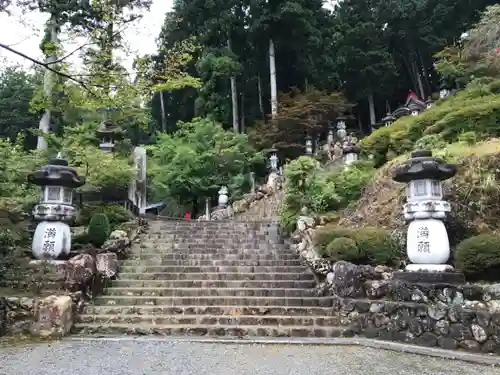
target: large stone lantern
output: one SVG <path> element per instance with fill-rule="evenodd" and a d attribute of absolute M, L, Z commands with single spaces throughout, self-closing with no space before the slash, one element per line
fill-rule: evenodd
<path fill-rule="evenodd" d="M 69 254 L 71 247 L 71 233 L 69 225 L 67 223 L 72 221 L 76 214 L 76 210 L 72 203 L 73 201 L 73 190 L 85 184 L 85 176 L 78 176 L 76 169 L 68 166 L 68 162 L 59 153 L 55 159 L 50 160 L 48 164 L 42 167 L 38 171 L 28 174 L 28 182 L 34 184 L 41 186 L 41 190 L 40 203 L 34 207 L 33 214 L 35 220 L 39 221 L 33 238 L 32 249 L 33 254 L 37 259 L 42 260 L 56 259 L 62 254 Z"/>
<path fill-rule="evenodd" d="M 273 173 L 278 173 L 279 169 L 279 158 L 277 155 L 278 150 L 273 148 L 269 150 L 269 160 L 270 172 Z"/>
<path fill-rule="evenodd" d="M 404 218 L 410 222 L 407 232 L 407 255 L 412 263 L 406 266 L 406 271 L 415 271 L 434 272 L 453 270 L 452 266 L 446 264 L 450 256 L 450 247 L 447 232 L 443 221 L 450 210 L 450 204 L 443 200 L 442 181 L 453 177 L 456 173 L 456 165 L 446 164 L 441 160 L 432 156 L 432 151 L 421 150 L 413 152 L 410 160 L 398 166 L 393 175 L 394 181 L 407 184 L 406 191 L 407 202 L 404 206 Z"/>

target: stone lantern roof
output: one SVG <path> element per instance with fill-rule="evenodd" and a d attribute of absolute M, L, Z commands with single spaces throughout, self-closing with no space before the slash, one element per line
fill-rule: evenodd
<path fill-rule="evenodd" d="M 30 183 L 41 186 L 61 186 L 69 188 L 77 188 L 82 186 L 85 184 L 86 180 L 85 176 L 79 176 L 76 169 L 68 166 L 69 164 L 67 160 L 63 159 L 59 152 L 57 158 L 51 159 L 48 164 L 43 166 L 38 170 L 28 174 L 27 181 Z"/>
<path fill-rule="evenodd" d="M 381 123 L 384 124 L 389 123 L 387 122 L 392 122 L 396 121 L 396 117 L 391 114 L 392 113 L 387 113 L 387 115 L 381 119 Z"/>
<path fill-rule="evenodd" d="M 102 122 L 99 127 L 96 131 L 97 136 L 106 136 L 113 139 L 119 139 L 123 137 L 123 131 L 112 123 L 112 121 L 108 119 Z"/>
<path fill-rule="evenodd" d="M 411 159 L 403 163 L 397 167 L 393 174 L 393 180 L 402 183 L 408 183 L 411 181 L 425 179 L 431 179 L 441 181 L 451 178 L 456 174 L 458 168 L 454 165 L 445 163 L 440 159 L 432 156 L 432 152 L 428 150 L 418 150 L 411 153 Z"/>

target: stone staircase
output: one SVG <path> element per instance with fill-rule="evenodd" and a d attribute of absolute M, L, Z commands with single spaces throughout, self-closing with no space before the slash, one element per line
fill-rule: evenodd
<path fill-rule="evenodd" d="M 227 336 L 236 337 L 254 336 L 293 337 L 332 337 L 344 335 L 347 327 L 340 326 L 340 319 L 332 307 L 332 297 L 317 297 L 314 288 L 314 277 L 306 267 L 301 265 L 298 258 L 280 239 L 276 224 L 256 222 L 237 222 L 153 221 L 147 234 L 143 235 L 140 245 L 134 245 L 131 256 L 121 264 L 120 278 L 99 297 L 86 306 L 73 330 L 82 334 L 138 334 Z"/>

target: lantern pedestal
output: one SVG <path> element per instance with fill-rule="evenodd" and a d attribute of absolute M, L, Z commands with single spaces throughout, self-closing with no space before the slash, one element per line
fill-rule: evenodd
<path fill-rule="evenodd" d="M 418 219 L 410 222 L 407 233 L 407 253 L 408 257 L 413 264 L 407 265 L 406 270 L 411 271 L 417 271 L 421 270 L 428 271 L 443 271 L 453 269 L 451 266 L 446 264 L 450 256 L 450 250 L 448 237 L 446 229 L 442 221 L 435 219 Z"/>
<path fill-rule="evenodd" d="M 414 284 L 420 284 L 424 283 L 435 284 L 465 284 L 465 278 L 464 274 L 459 272 L 453 271 L 446 271 L 441 272 L 431 271 L 432 272 L 424 271 L 415 271 L 397 271 L 393 273 L 393 280 L 399 280 Z"/>
<path fill-rule="evenodd" d="M 43 221 L 37 224 L 37 226 L 34 234 L 32 248 L 33 255 L 38 259 L 56 259 L 62 254 L 69 254 L 71 247 L 71 231 L 69 225 L 63 222 L 53 221 L 55 222 Z"/>

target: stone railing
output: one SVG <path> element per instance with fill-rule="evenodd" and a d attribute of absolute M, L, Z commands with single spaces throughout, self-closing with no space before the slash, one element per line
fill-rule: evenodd
<path fill-rule="evenodd" d="M 142 219 L 123 225 L 121 230 L 114 231 L 104 245 L 99 249 L 95 249 L 75 255 L 66 261 L 56 261 L 48 262 L 36 260 L 31 261 L 26 265 L 29 276 L 12 282 L 11 288 L 22 290 L 28 289 L 37 294 L 50 290 L 52 295 L 44 297 L 33 298 L 21 297 L 0 297 L 0 336 L 5 334 L 14 335 L 21 334 L 46 338 L 51 337 L 62 337 L 70 331 L 85 303 L 101 293 L 108 281 L 116 277 L 119 270 L 118 265 L 118 259 L 124 256 L 127 249 L 140 233 L 145 230 L 146 221 Z"/>
<path fill-rule="evenodd" d="M 450 349 L 459 348 L 470 351 L 500 354 L 500 284 L 492 285 L 415 283 L 394 279 L 394 270 L 384 266 L 377 267 L 358 265 L 342 261 L 334 263 L 320 257 L 314 246 L 313 235 L 317 220 L 305 216 L 298 218 L 297 229 L 293 236 L 294 247 L 301 259 L 314 273 L 318 282 L 317 286 L 319 294 L 332 296 L 334 309 L 339 316 L 342 324 L 352 326 L 353 334 L 370 338 L 410 343 L 423 346 Z"/>

